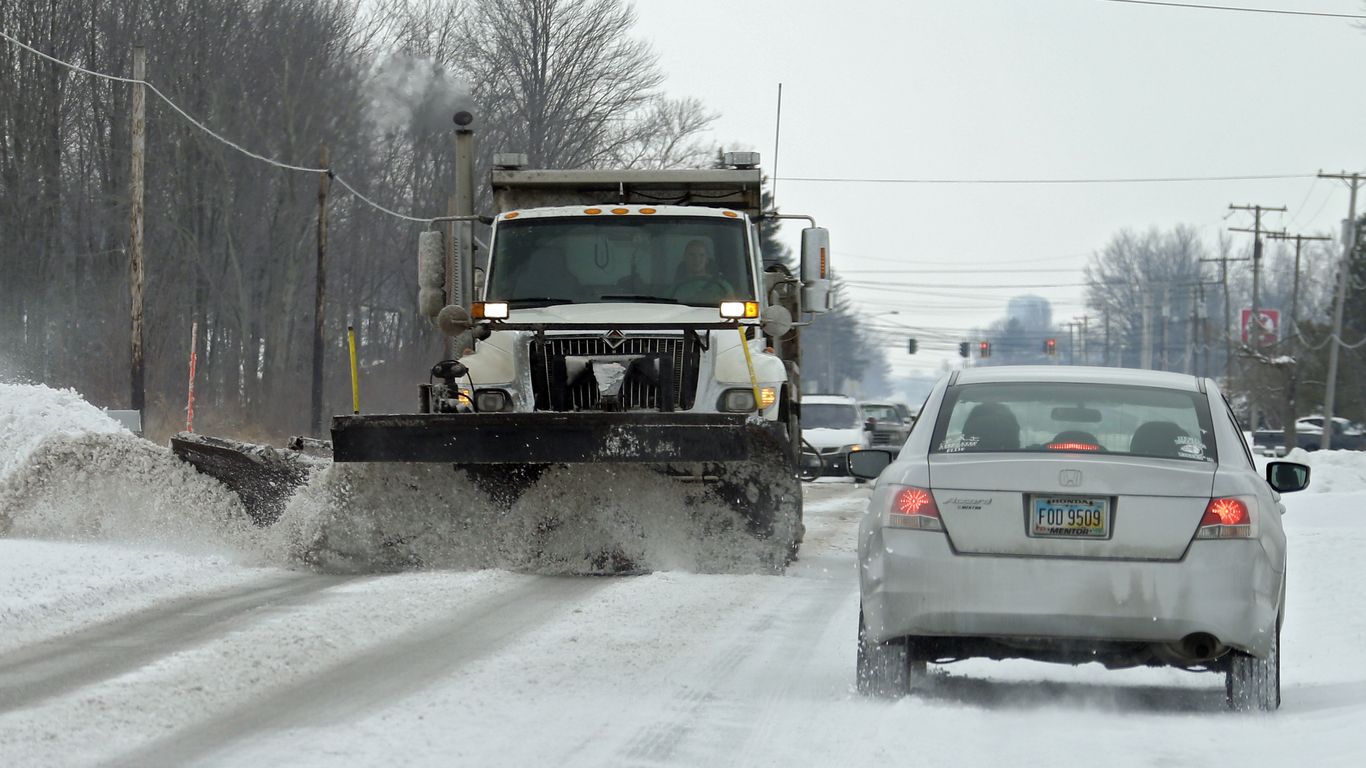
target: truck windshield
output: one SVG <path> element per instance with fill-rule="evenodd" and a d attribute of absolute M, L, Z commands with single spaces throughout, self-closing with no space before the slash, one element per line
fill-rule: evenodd
<path fill-rule="evenodd" d="M 754 300 L 745 226 L 741 220 L 691 216 L 663 216 L 597 217 L 576 216 L 500 222 L 492 245 L 486 298 L 521 306 L 627 301 L 715 306 L 724 299 Z"/>
<path fill-rule="evenodd" d="M 802 408 L 802 417 L 803 427 L 807 429 L 855 429 L 860 427 L 859 412 L 853 404 L 823 403 L 803 403 Z"/>

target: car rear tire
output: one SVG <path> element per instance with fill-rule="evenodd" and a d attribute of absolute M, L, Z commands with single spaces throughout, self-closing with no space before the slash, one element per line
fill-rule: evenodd
<path fill-rule="evenodd" d="M 1280 682 L 1280 630 L 1278 621 L 1268 658 L 1262 659 L 1240 651 L 1232 652 L 1226 668 L 1226 698 L 1229 709 L 1236 711 L 1274 711 L 1281 705 Z"/>
<path fill-rule="evenodd" d="M 862 613 L 860 608 L 856 678 L 858 692 L 863 695 L 886 698 L 900 698 L 910 693 L 926 674 L 926 662 L 914 653 L 914 642 L 912 638 L 898 638 L 882 642 L 873 641 L 868 637 Z"/>

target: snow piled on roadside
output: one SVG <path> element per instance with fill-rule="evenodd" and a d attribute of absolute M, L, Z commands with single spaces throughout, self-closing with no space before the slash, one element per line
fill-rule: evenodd
<path fill-rule="evenodd" d="M 59 390 L 37 385 L 12 384 L 0 382 L 0 482 L 21 467 L 33 452 L 47 439 L 59 436 L 73 437 L 88 434 L 131 434 L 102 411 L 84 400 L 78 393 L 69 389 Z"/>
<path fill-rule="evenodd" d="M 1357 492 L 1366 491 L 1366 452 L 1349 450 L 1324 450 L 1308 452 L 1296 447 L 1281 460 L 1304 464 L 1311 467 L 1310 484 L 1305 492 L 1328 493 Z"/>
<path fill-rule="evenodd" d="M 201 475 L 165 449 L 133 435 L 71 390 L 55 390 L 45 386 L 0 384 L 0 534 L 33 538 L 90 539 L 159 544 L 183 551 L 250 551 L 254 532 L 238 498 L 214 480 Z"/>

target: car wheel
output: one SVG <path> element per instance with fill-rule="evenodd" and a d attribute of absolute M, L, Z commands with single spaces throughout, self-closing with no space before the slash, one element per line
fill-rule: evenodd
<path fill-rule="evenodd" d="M 926 665 L 924 660 L 912 658 L 910 638 L 899 638 L 882 642 L 872 641 L 867 635 L 862 613 L 860 608 L 856 678 L 858 692 L 863 695 L 887 698 L 897 698 L 905 696 L 911 691 L 913 684 L 925 674 Z"/>
<path fill-rule="evenodd" d="M 1228 707 L 1235 711 L 1273 711 L 1279 708 L 1281 702 L 1280 687 L 1280 629 L 1277 625 L 1268 658 L 1262 659 L 1240 651 L 1232 652 L 1226 668 L 1226 696 Z"/>

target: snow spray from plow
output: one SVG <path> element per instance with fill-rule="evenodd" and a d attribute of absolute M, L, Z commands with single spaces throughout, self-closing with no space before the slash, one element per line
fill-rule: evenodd
<path fill-rule="evenodd" d="M 758 537 L 735 507 L 771 503 L 770 496 L 796 486 L 790 478 L 759 473 L 717 484 L 724 467 L 694 465 L 596 464 L 481 467 L 458 471 L 449 464 L 385 462 L 335 464 L 300 450 L 280 450 L 218 440 L 239 463 L 256 470 L 220 485 L 224 462 L 204 475 L 176 453 L 130 434 L 73 392 L 0 383 L 0 446 L 0 535 L 39 538 L 95 539 L 154 544 L 180 550 L 225 552 L 244 562 L 343 572 L 380 572 L 421 568 L 462 569 L 497 568 L 542 573 L 600 573 L 669 570 L 754 573 L 775 572 L 785 559 L 774 543 L 792 539 L 795 514 Z M 211 445 L 215 439 L 180 435 L 173 443 Z M 708 472 L 711 483 L 680 478 L 683 472 Z"/>

